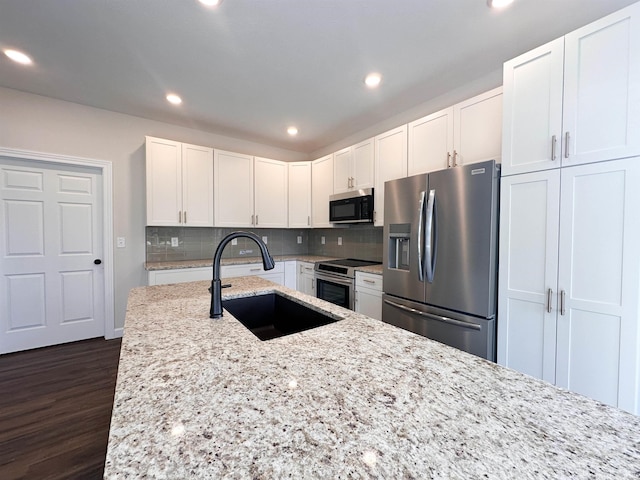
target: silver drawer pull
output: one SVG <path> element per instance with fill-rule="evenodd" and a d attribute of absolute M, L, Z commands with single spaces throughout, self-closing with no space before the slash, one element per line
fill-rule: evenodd
<path fill-rule="evenodd" d="M 378 282 L 371 280 L 367 279 L 363 279 L 363 282 L 371 284 L 375 284 Z"/>
<path fill-rule="evenodd" d="M 388 300 L 384 300 L 385 303 L 405 311 L 424 317 L 434 320 L 453 325 L 465 328 L 468 328 L 480 331 L 482 327 L 478 324 L 476 324 L 459 320 L 452 319 L 447 317 L 432 314 L 408 307 Z"/>

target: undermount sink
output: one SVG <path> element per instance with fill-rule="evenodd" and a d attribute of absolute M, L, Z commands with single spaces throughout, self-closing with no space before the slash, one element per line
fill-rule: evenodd
<path fill-rule="evenodd" d="M 222 300 L 222 306 L 256 336 L 262 341 L 273 339 L 325 325 L 341 320 L 341 317 L 333 316 L 319 312 L 276 293 L 270 293 L 261 295 L 226 300 Z"/>

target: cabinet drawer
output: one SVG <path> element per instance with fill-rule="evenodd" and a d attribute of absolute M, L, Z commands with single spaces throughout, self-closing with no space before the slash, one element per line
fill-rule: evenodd
<path fill-rule="evenodd" d="M 223 265 L 221 268 L 221 277 L 225 278 L 257 275 L 261 276 L 267 274 L 284 273 L 284 265 L 282 261 L 275 264 L 274 269 L 265 272 L 262 263 L 257 263 L 233 265 Z"/>
<path fill-rule="evenodd" d="M 372 274 L 361 272 L 356 272 L 356 290 L 360 287 L 362 287 L 382 292 L 382 281 L 383 283 L 382 275 Z"/>

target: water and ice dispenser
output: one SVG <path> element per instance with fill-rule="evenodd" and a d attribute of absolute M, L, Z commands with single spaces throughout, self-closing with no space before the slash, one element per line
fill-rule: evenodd
<path fill-rule="evenodd" d="M 388 266 L 392 269 L 405 270 L 410 271 L 410 248 L 411 224 L 389 224 L 389 239 L 388 243 L 389 247 L 388 258 Z"/>

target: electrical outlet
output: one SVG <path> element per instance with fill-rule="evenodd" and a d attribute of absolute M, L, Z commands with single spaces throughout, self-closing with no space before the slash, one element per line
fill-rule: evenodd
<path fill-rule="evenodd" d="M 125 248 L 126 246 L 126 241 L 125 237 L 117 237 L 117 248 Z"/>
<path fill-rule="evenodd" d="M 339 246 L 342 245 L 342 237 L 338 237 L 337 240 L 337 242 Z"/>
<path fill-rule="evenodd" d="M 268 237 L 266 236 L 262 236 L 262 241 L 266 244 L 264 245 L 268 244 Z"/>
<path fill-rule="evenodd" d="M 231 241 L 231 245 L 235 246 L 236 244 L 237 246 L 238 241 L 237 243 L 237 238 L 233 238 Z"/>
<path fill-rule="evenodd" d="M 321 243 L 323 246 L 326 242 L 325 236 L 321 236 Z"/>
<path fill-rule="evenodd" d="M 297 236 L 297 244 L 302 244 L 303 242 L 302 236 Z"/>
<path fill-rule="evenodd" d="M 174 247 L 178 247 L 179 245 L 179 238 L 177 237 L 171 237 L 171 246 Z"/>

